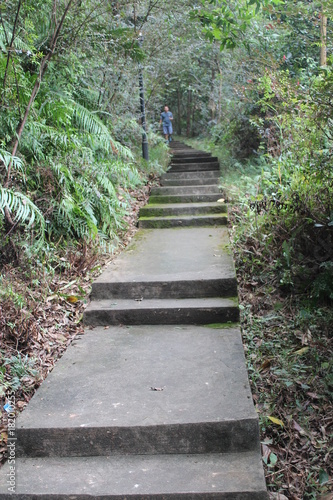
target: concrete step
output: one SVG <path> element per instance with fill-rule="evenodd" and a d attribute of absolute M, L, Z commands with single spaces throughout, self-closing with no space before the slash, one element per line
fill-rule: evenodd
<path fill-rule="evenodd" d="M 226 225 L 228 221 L 227 215 L 223 214 L 202 214 L 200 215 L 192 215 L 157 217 L 140 217 L 138 224 L 138 227 L 143 229 L 164 228 L 189 227 L 204 227 L 211 226 Z"/>
<path fill-rule="evenodd" d="M 91 296 L 93 300 L 105 299 L 114 297 L 138 299 L 142 297 L 147 298 L 167 298 L 235 296 L 236 284 L 236 278 L 232 256 L 228 249 L 229 239 L 227 227 L 202 227 L 201 228 L 167 229 L 155 229 L 139 230 L 135 238 L 128 246 L 106 269 L 93 283 Z M 219 291 L 215 293 L 217 285 Z"/>
<path fill-rule="evenodd" d="M 168 171 L 169 172 L 181 172 L 202 171 L 212 171 L 214 170 L 219 171 L 220 167 L 218 162 L 206 162 L 200 163 L 197 162 L 193 163 L 185 163 L 177 164 L 171 163 L 170 167 Z"/>
<path fill-rule="evenodd" d="M 239 321 L 239 311 L 237 301 L 233 299 L 208 297 L 210 298 L 158 299 L 147 299 L 141 300 L 125 299 L 92 301 L 86 309 L 84 315 L 84 321 L 85 325 L 94 326 L 101 326 L 125 324 L 126 325 L 134 325 L 145 324 L 150 325 L 183 323 L 184 324 L 201 324 L 235 322 Z"/>
<path fill-rule="evenodd" d="M 215 181 L 215 185 L 217 184 L 219 179 L 219 175 L 218 175 L 214 178 L 208 178 L 208 179 L 203 176 L 201 177 L 195 176 L 194 175 L 192 179 L 176 179 L 165 177 L 164 180 L 160 179 L 161 186 L 167 187 L 168 186 L 191 186 L 208 185 L 212 184 L 213 181 Z M 171 175 L 173 174 L 168 174 Z"/>
<path fill-rule="evenodd" d="M 168 281 L 162 280 L 141 281 L 135 282 L 126 280 L 109 283 L 99 283 L 93 284 L 92 300 L 112 299 L 116 300 L 124 297 L 134 300 L 139 300 L 155 298 L 175 298 L 184 297 L 191 298 L 214 297 L 235 297 L 237 294 L 237 284 L 234 277 L 225 277 L 221 278 L 214 278 L 198 281 L 192 279 L 181 278 Z"/>
<path fill-rule="evenodd" d="M 173 154 L 176 154 L 181 153 L 179 154 L 186 153 L 190 153 L 196 151 L 195 149 L 188 146 L 182 145 L 183 146 L 172 145 L 171 149 L 171 153 Z"/>
<path fill-rule="evenodd" d="M 135 500 L 178 500 L 182 499 L 193 500 L 223 499 L 230 500 L 267 500 L 268 498 L 260 468 L 258 454 L 251 452 L 234 454 L 188 455 L 120 456 L 75 458 L 17 459 L 17 472 L 19 479 L 15 495 L 9 497 L 27 500 L 82 500 L 86 499 Z M 8 498 L 8 487 L 0 482 L 0 499 Z"/>
<path fill-rule="evenodd" d="M 209 155 L 203 155 L 202 153 L 197 155 L 193 154 L 184 156 L 180 155 L 173 155 L 172 158 L 172 164 L 194 163 L 213 163 L 218 162 L 218 158 L 217 157 L 213 157 Z"/>
<path fill-rule="evenodd" d="M 186 144 L 175 141 L 172 141 L 170 145 L 169 145 L 171 150 L 180 150 L 184 149 L 186 150 L 188 149 L 193 151 L 195 149 L 190 146 L 186 145 Z"/>
<path fill-rule="evenodd" d="M 216 202 L 221 198 L 222 194 L 220 193 L 218 194 L 200 194 L 194 195 L 186 194 L 180 195 L 164 195 L 150 196 L 149 201 L 152 204 L 165 204 L 169 203 L 173 204 L 180 203 L 199 203 Z"/>
<path fill-rule="evenodd" d="M 216 184 L 207 184 L 209 185 L 189 186 L 178 186 L 158 187 L 152 188 L 151 193 L 152 196 L 165 195 L 189 195 L 212 194 L 221 194 L 221 190 L 219 188 Z"/>
<path fill-rule="evenodd" d="M 187 158 L 198 158 L 196 157 L 205 158 L 210 158 L 212 157 L 211 153 L 206 153 L 202 151 L 195 151 L 186 149 L 184 150 L 174 151 L 172 155 L 172 158 L 180 158 L 178 159 Z"/>
<path fill-rule="evenodd" d="M 139 213 L 140 217 L 163 217 L 168 216 L 187 215 L 216 214 L 227 213 L 227 205 L 224 203 L 213 202 L 209 203 L 194 203 L 192 204 L 180 203 L 172 205 L 170 204 L 151 205 L 149 204 L 141 208 Z"/>
<path fill-rule="evenodd" d="M 111 326 L 107 329 L 100 327 L 87 331 L 66 352 L 33 397 L 25 411 L 16 420 L 17 457 L 39 457 L 102 456 L 132 454 L 152 455 L 159 454 L 234 453 L 259 450 L 258 417 L 254 409 L 246 371 L 240 329 L 236 327 L 211 328 L 202 326 L 178 324 L 170 325 Z"/>
<path fill-rule="evenodd" d="M 166 180 L 187 180 L 192 181 L 193 179 L 197 179 L 206 180 L 210 183 L 215 182 L 217 183 L 220 177 L 220 171 L 214 170 L 209 171 L 181 171 L 169 172 L 161 176 L 161 181 L 163 182 Z"/>
<path fill-rule="evenodd" d="M 171 159 L 181 162 L 185 159 L 185 162 L 187 158 L 200 159 L 206 159 L 207 161 L 211 161 L 212 156 L 210 153 L 196 152 L 192 150 L 186 150 L 184 151 L 174 152 Z"/>

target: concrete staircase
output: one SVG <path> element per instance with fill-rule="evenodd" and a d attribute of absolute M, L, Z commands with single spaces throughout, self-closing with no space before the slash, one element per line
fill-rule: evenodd
<path fill-rule="evenodd" d="M 152 190 L 149 204 L 140 211 L 139 228 L 160 228 L 194 226 L 202 226 L 226 224 L 227 220 L 226 214 L 227 210 L 226 206 L 221 199 L 222 195 L 218 186 L 219 176 L 219 160 L 209 154 L 194 150 L 178 143 L 172 145 L 174 153 L 168 173 L 161 177 L 161 187 Z"/>
<path fill-rule="evenodd" d="M 238 320 L 237 288 L 226 228 L 226 208 L 218 188 L 219 168 L 217 159 L 179 143 L 172 142 L 173 155 L 170 169 L 161 179 L 161 187 L 154 190 L 148 205 L 141 210 L 138 231 L 132 243 L 93 284 L 91 302 L 85 313 L 86 333 L 71 346 L 17 420 L 16 433 L 16 486 L 14 495 L 8 489 L 9 463 L 4 467 L 0 476 L 0 499 L 48 500 L 115 499 L 147 500 L 188 499 L 267 500 L 260 453 L 258 422 L 249 387 Z"/>

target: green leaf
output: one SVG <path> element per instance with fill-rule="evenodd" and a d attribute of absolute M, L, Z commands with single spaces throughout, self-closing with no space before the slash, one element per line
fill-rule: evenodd
<path fill-rule="evenodd" d="M 269 457 L 270 465 L 271 466 L 275 466 L 277 462 L 278 458 L 277 455 L 272 452 L 271 452 Z"/>
<path fill-rule="evenodd" d="M 329 480 L 329 476 L 327 472 L 325 470 L 321 469 L 320 468 L 319 475 L 319 481 L 320 485 L 326 484 Z"/>

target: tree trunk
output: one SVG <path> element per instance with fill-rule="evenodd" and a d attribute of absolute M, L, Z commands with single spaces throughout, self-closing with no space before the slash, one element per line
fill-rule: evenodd
<path fill-rule="evenodd" d="M 15 34 L 18 22 L 19 15 L 22 4 L 22 0 L 19 0 L 15 18 L 12 34 L 12 38 L 11 39 L 10 44 L 7 50 L 8 50 L 6 65 L 4 78 L 3 85 L 3 101 L 4 103 L 6 87 L 7 76 L 11 54 L 11 52 L 15 38 Z M 5 34 L 5 35 L 7 39 L 6 32 Z"/>
<path fill-rule="evenodd" d="M 211 89 L 210 102 L 209 106 L 211 113 L 211 120 L 214 120 L 215 118 L 216 107 L 214 97 L 215 76 L 215 70 L 216 69 L 212 68 L 212 72 Z"/>
<path fill-rule="evenodd" d="M 191 137 L 194 137 L 195 118 L 196 100 L 194 95 L 194 97 L 192 107 L 192 115 L 191 132 Z"/>
<path fill-rule="evenodd" d="M 180 137 L 182 131 L 181 126 L 181 118 L 182 120 L 181 112 L 181 92 L 179 87 L 178 85 L 177 92 L 177 112 L 178 116 L 177 125 L 177 133 Z"/>
<path fill-rule="evenodd" d="M 322 8 L 321 18 L 320 29 L 321 37 L 320 58 L 320 66 L 322 67 L 326 67 L 327 65 L 327 18 L 324 13 L 323 9 Z"/>
<path fill-rule="evenodd" d="M 191 88 L 188 89 L 187 100 L 187 129 L 186 136 L 189 137 L 190 137 L 191 129 L 191 118 L 192 112 L 191 114 L 192 102 L 192 92 Z"/>
<path fill-rule="evenodd" d="M 218 103 L 218 123 L 221 123 L 222 117 L 222 77 L 222 69 L 220 65 L 219 68 L 219 84 Z"/>

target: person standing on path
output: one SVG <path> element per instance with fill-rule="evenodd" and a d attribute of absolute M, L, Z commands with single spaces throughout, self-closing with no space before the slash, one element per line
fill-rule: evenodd
<path fill-rule="evenodd" d="M 171 111 L 170 112 L 168 106 L 164 106 L 164 110 L 161 114 L 160 122 L 163 126 L 163 133 L 165 137 L 166 141 L 171 142 L 172 140 L 172 136 L 173 130 L 172 125 L 173 115 Z"/>

